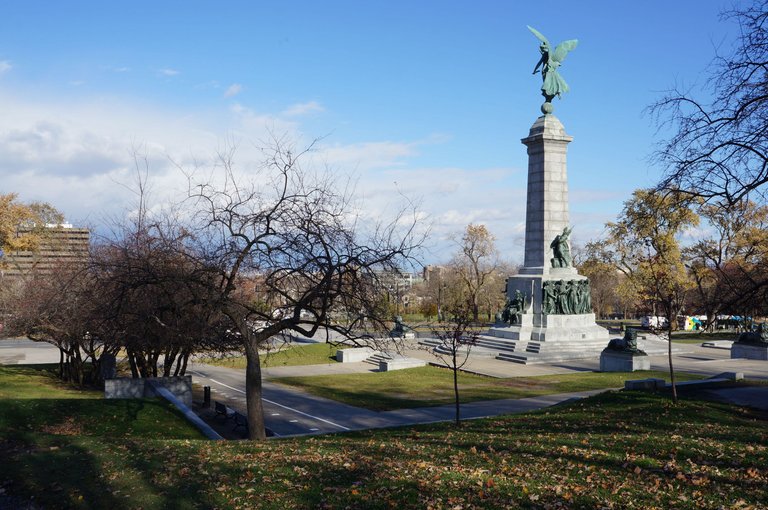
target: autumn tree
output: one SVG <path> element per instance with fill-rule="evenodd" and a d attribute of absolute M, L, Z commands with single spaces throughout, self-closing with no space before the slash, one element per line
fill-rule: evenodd
<path fill-rule="evenodd" d="M 759 205 L 749 200 L 743 200 L 727 208 L 709 204 L 703 205 L 698 213 L 707 221 L 711 235 L 697 241 L 682 251 L 695 284 L 694 302 L 697 307 L 706 313 L 709 325 L 714 324 L 717 316 L 721 314 L 731 314 L 747 316 L 762 315 L 768 313 L 765 306 L 768 296 L 768 207 Z"/>
<path fill-rule="evenodd" d="M 617 291 L 621 280 L 621 273 L 617 270 L 612 262 L 604 241 L 596 241 L 587 244 L 583 249 L 574 250 L 574 264 L 580 273 L 589 278 L 592 304 L 595 313 L 598 318 L 603 318 L 615 308 L 620 301 Z"/>
<path fill-rule="evenodd" d="M 731 49 L 715 57 L 710 67 L 710 74 L 699 97 L 686 90 L 674 89 L 650 108 L 664 131 L 672 134 L 661 143 L 656 155 L 657 159 L 666 169 L 666 173 L 658 188 L 699 197 L 723 205 L 730 205 L 748 197 L 764 199 L 768 177 L 768 50 L 768 0 L 756 0 L 750 4 L 735 8 L 723 14 L 723 19 L 738 23 L 738 35 Z"/>
<path fill-rule="evenodd" d="M 246 178 L 238 178 L 231 152 L 218 154 L 218 166 L 222 171 L 220 180 L 196 180 L 191 172 L 188 205 L 195 213 L 195 223 L 190 230 L 197 240 L 198 258 L 197 283 L 206 288 L 206 297 L 227 319 L 240 340 L 246 356 L 246 401 L 251 439 L 265 439 L 260 351 L 276 335 L 291 332 L 310 337 L 325 331 L 335 331 L 350 339 L 368 338 L 376 330 L 387 330 L 381 297 L 385 292 L 381 274 L 397 272 L 408 266 L 423 239 L 416 231 L 416 215 L 411 206 L 406 206 L 389 221 L 370 224 L 354 215 L 349 189 L 326 174 L 305 170 L 299 165 L 307 151 L 295 152 L 281 140 L 277 139 L 262 149 L 263 163 Z"/>
<path fill-rule="evenodd" d="M 491 291 L 492 284 L 496 281 L 497 287 L 502 284 L 497 277 L 500 269 L 499 257 L 495 244 L 495 238 L 485 226 L 469 224 L 461 237 L 456 241 L 458 249 L 451 262 L 450 267 L 457 279 L 459 287 L 455 291 L 463 294 L 469 304 L 473 321 L 477 322 L 479 318 L 480 306 L 484 293 Z"/>
<path fill-rule="evenodd" d="M 26 204 L 19 202 L 17 194 L 12 193 L 8 194 L 0 194 L 0 258 L 5 253 L 15 251 L 28 250 L 33 251 L 39 244 L 40 236 L 44 234 L 45 226 L 53 223 L 57 224 L 63 222 L 63 215 L 49 204 L 40 202 Z"/>
<path fill-rule="evenodd" d="M 635 190 L 631 199 L 627 201 L 617 221 L 607 225 L 608 241 L 614 266 L 626 276 L 625 284 L 634 288 L 636 292 L 662 311 L 667 320 L 668 357 L 674 399 L 677 400 L 674 371 L 672 360 L 672 332 L 675 328 L 677 317 L 693 284 L 684 264 L 679 238 L 685 229 L 697 225 L 700 219 L 680 193 L 658 193 L 652 190 Z"/>

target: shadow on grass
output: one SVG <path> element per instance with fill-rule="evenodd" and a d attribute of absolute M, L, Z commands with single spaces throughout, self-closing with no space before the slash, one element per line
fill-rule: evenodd
<path fill-rule="evenodd" d="M 182 477 L 165 486 L 152 479 L 157 463 L 154 456 L 144 458 L 141 447 L 155 439 L 200 439 L 200 434 L 185 421 L 176 410 L 157 399 L 118 400 L 90 399 L 4 399 L 2 403 L 3 411 L 0 415 L 0 448 L 3 460 L 0 464 L 0 481 L 10 495 L 23 498 L 31 498 L 44 508 L 178 508 L 194 506 L 197 490 L 190 480 Z"/>

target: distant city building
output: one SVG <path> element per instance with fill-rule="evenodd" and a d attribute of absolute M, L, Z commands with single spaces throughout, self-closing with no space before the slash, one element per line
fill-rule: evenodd
<path fill-rule="evenodd" d="M 428 283 L 437 281 L 438 282 L 444 277 L 446 273 L 446 269 L 444 266 L 436 265 L 426 265 L 423 270 L 423 281 Z"/>
<path fill-rule="evenodd" d="M 396 271 L 378 272 L 380 280 L 384 285 L 388 292 L 393 295 L 399 295 L 401 296 L 411 290 L 413 286 L 424 281 L 421 275 L 412 273 Z"/>
<path fill-rule="evenodd" d="M 0 274 L 4 278 L 16 278 L 28 276 L 34 274 L 49 274 L 60 268 L 87 261 L 90 238 L 90 229 L 74 227 L 70 224 L 45 226 L 40 232 L 40 243 L 35 251 L 13 251 L 0 255 Z M 18 233 L 23 234 L 28 232 L 21 231 Z"/>

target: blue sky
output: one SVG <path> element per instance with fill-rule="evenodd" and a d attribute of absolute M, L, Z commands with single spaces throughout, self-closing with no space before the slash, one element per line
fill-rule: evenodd
<path fill-rule="evenodd" d="M 657 139 L 655 126 L 643 110 L 671 86 L 695 87 L 706 81 L 706 70 L 717 48 L 729 47 L 736 27 L 718 19 L 731 0 L 559 1 L 542 2 L 429 0 L 347 1 L 45 1 L 3 2 L 0 26 L 0 192 L 18 192 L 23 200 L 45 200 L 60 208 L 73 223 L 99 227 L 109 217 L 130 209 L 133 153 L 147 155 L 154 190 L 160 200 L 182 183 L 174 164 L 203 160 L 231 140 L 239 144 L 237 160 L 246 169 L 251 158 L 250 143 L 264 138 L 267 129 L 290 134 L 299 146 L 321 136 L 315 161 L 330 165 L 338 174 L 353 176 L 367 214 L 377 216 L 391 206 L 396 190 L 416 199 L 433 230 L 430 262 L 447 261 L 453 248 L 448 239 L 471 222 L 487 224 L 508 259 L 521 260 L 525 216 L 526 152 L 520 141 L 538 116 L 540 77 L 531 73 L 538 59 L 538 42 L 525 27 L 532 24 L 554 43 L 577 37 L 580 45 L 569 55 L 560 71 L 573 90 L 555 104 L 555 112 L 574 139 L 568 153 L 573 239 L 580 245 L 599 235 L 634 189 L 653 185 L 660 172 L 646 161 Z"/>

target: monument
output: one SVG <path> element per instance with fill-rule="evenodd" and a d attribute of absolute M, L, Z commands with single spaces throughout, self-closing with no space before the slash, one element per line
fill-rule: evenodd
<path fill-rule="evenodd" d="M 561 122 L 553 114 L 552 100 L 570 89 L 558 70 L 566 55 L 577 46 L 578 40 L 563 41 L 553 51 L 548 40 L 535 29 L 527 27 L 540 41 L 541 58 L 534 68 L 534 74 L 540 70 L 542 77 L 541 92 L 545 101 L 541 108 L 543 115 L 537 118 L 522 142 L 528 149 L 528 175 L 524 264 L 518 274 L 508 278 L 506 287 L 507 307 L 499 322 L 482 337 L 480 345 L 494 346 L 499 352 L 497 358 L 522 363 L 531 363 L 583 358 L 598 358 L 609 341 L 607 330 L 597 325 L 591 304 L 589 281 L 573 267 L 569 243 L 572 230 L 569 217 L 566 153 L 568 144 L 574 139 L 566 133 Z"/>

